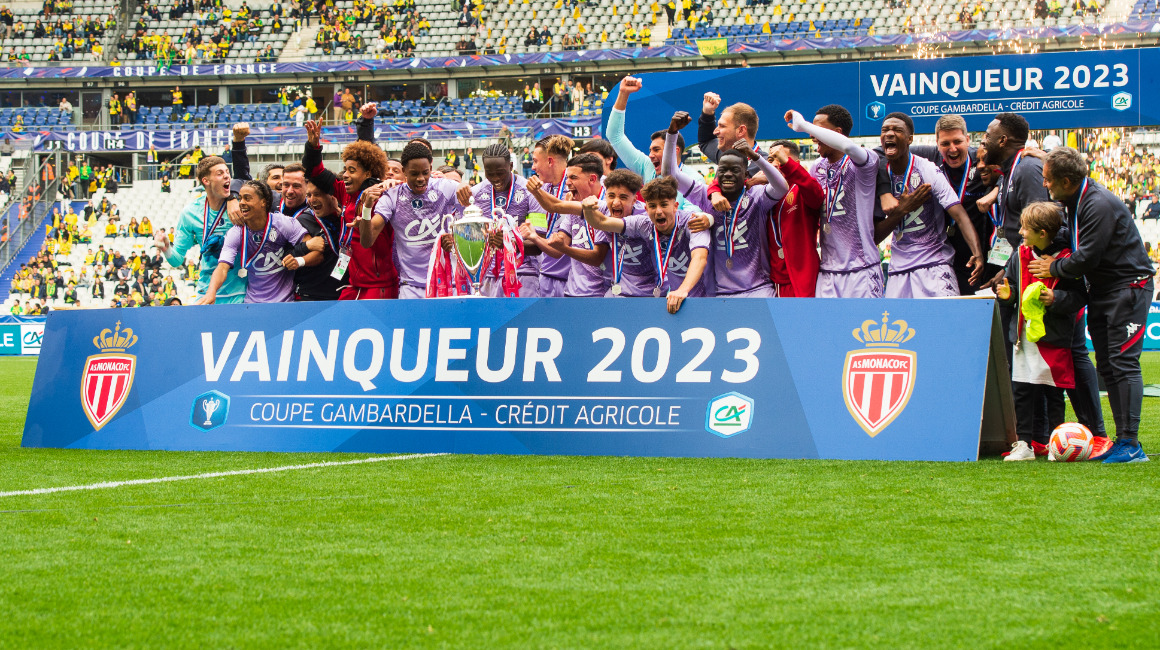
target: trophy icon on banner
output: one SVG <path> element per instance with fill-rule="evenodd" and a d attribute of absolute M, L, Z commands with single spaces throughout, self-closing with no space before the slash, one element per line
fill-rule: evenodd
<path fill-rule="evenodd" d="M 212 418 L 212 414 L 217 410 L 221 403 L 217 398 L 210 398 L 202 400 L 201 405 L 206 417 L 204 424 L 204 426 L 213 426 Z"/>
<path fill-rule="evenodd" d="M 446 215 L 447 230 L 453 235 L 453 251 L 466 270 L 471 284 L 473 296 L 479 296 L 482 267 L 486 254 L 492 222 L 482 216 L 482 211 L 478 206 L 472 205 L 465 208 L 462 217 L 455 221 L 453 215 Z"/>

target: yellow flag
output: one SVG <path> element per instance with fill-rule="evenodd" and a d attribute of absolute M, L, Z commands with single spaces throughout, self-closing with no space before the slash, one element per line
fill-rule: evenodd
<path fill-rule="evenodd" d="M 713 39 L 697 39 L 696 43 L 700 55 L 704 56 L 721 55 L 728 54 L 728 40 L 725 38 L 715 38 Z"/>

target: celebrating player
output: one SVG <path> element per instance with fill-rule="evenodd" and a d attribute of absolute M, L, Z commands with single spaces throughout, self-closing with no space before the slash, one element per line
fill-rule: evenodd
<path fill-rule="evenodd" d="M 516 220 L 517 226 L 526 222 L 532 214 L 543 220 L 543 210 L 528 190 L 526 180 L 514 174 L 510 152 L 505 145 L 498 143 L 489 146 L 481 153 L 485 180 L 471 188 L 460 187 L 460 203 L 466 198 L 480 208 L 485 219 L 493 219 L 496 209 Z M 531 241 L 525 241 L 525 257 L 517 269 L 517 276 L 520 283 L 519 297 L 538 297 L 539 275 L 539 256 L 532 254 Z M 498 297 L 503 295 L 500 277 L 497 273 L 502 257 L 497 255 L 497 263 L 484 271 L 480 292 L 486 296 Z M 502 245 L 501 241 L 493 241 L 493 248 L 500 250 Z M 468 191 L 471 197 L 461 196 Z"/>
<path fill-rule="evenodd" d="M 184 265 L 185 255 L 196 244 L 200 249 L 198 295 L 204 297 L 207 293 L 211 278 L 218 267 L 218 258 L 221 253 L 225 235 L 232 225 L 226 215 L 230 208 L 227 204 L 237 206 L 237 199 L 230 194 L 231 177 L 228 166 L 222 157 L 211 156 L 202 159 L 197 165 L 197 177 L 205 192 L 204 196 L 196 198 L 186 206 L 178 220 L 172 245 L 164 233 L 158 232 L 155 238 L 156 246 L 171 266 L 181 269 Z M 246 283 L 231 269 L 219 284 L 214 296 L 218 303 L 241 303 L 246 295 Z"/>
<path fill-rule="evenodd" d="M 556 232 L 546 239 L 536 235 L 534 230 L 529 230 L 531 242 L 544 253 L 545 259 L 563 256 L 572 260 L 564 291 L 565 297 L 597 297 L 605 295 L 609 287 L 613 263 L 609 253 L 610 246 L 580 215 L 580 202 L 590 197 L 599 202 L 604 192 L 601 182 L 604 165 L 599 155 L 590 153 L 582 153 L 569 160 L 566 169 L 565 180 L 573 201 L 562 201 L 545 192 L 539 179 L 535 177 L 529 181 L 528 187 L 547 209 L 562 215 Z"/>
<path fill-rule="evenodd" d="M 564 180 L 566 167 L 574 144 L 571 139 L 561 135 L 556 135 L 539 140 L 533 150 L 533 168 L 536 174 L 544 183 L 544 191 L 558 198 L 563 198 L 568 190 Z M 567 280 L 567 275 L 571 267 L 571 259 L 565 256 L 554 258 L 546 255 L 541 257 L 540 266 L 539 295 L 543 297 L 563 297 Z M 561 214 L 549 212 L 546 216 L 546 222 L 542 224 L 529 221 L 530 226 L 525 226 L 524 239 L 532 239 L 530 229 L 534 228 L 542 231 L 538 233 L 541 238 L 550 238 L 561 225 Z"/>
<path fill-rule="evenodd" d="M 338 300 L 348 272 L 345 266 L 339 267 L 339 246 L 344 224 L 342 219 L 341 206 L 337 197 L 338 187 L 341 183 L 331 171 L 323 169 L 319 174 L 306 183 L 306 193 L 309 209 L 299 212 L 296 219 L 311 236 L 320 238 L 326 245 L 321 252 L 308 251 L 305 243 L 299 243 L 291 254 L 284 258 L 283 262 L 287 269 L 295 270 L 295 299 L 304 301 Z"/>
<path fill-rule="evenodd" d="M 676 178 L 679 190 L 696 206 L 712 215 L 712 224 L 708 215 L 697 216 L 690 225 L 695 230 L 710 226 L 714 233 L 713 266 L 717 297 L 774 297 L 770 274 L 767 235 L 768 213 L 789 190 L 786 180 L 777 169 L 754 151 L 746 140 L 737 140 L 731 148 L 720 152 L 716 179 L 730 207 L 726 212 L 714 208 L 703 180 L 675 167 L 676 134 L 692 120 L 686 112 L 678 112 L 671 118 L 662 165 L 663 172 Z M 769 183 L 745 187 L 748 176 L 747 161 L 754 163 L 764 174 Z"/>
<path fill-rule="evenodd" d="M 898 198 L 928 185 L 931 191 L 921 194 L 927 199 L 908 212 L 898 207 L 883 221 L 875 225 L 876 239 L 883 238 L 894 231 L 886 298 L 908 298 L 954 296 L 959 295 L 957 280 L 950 265 L 953 260 L 954 250 L 947 240 L 946 213 L 951 216 L 971 247 L 973 254 L 969 262 L 972 268 L 971 283 L 980 281 L 983 264 L 982 254 L 974 228 L 956 193 L 940 170 L 928 160 L 911 154 L 909 148 L 913 140 L 913 121 L 904 113 L 890 113 L 882 123 L 880 141 L 887 161 L 893 195 Z"/>
<path fill-rule="evenodd" d="M 594 196 L 584 199 L 584 218 L 594 228 L 624 236 L 627 246 L 639 242 L 653 254 L 649 256 L 655 271 L 655 283 L 651 291 L 655 297 L 666 296 L 666 309 L 674 315 L 687 297 L 700 297 L 705 295 L 703 277 L 707 264 L 711 238 L 708 230 L 692 231 L 688 224 L 695 214 L 677 210 L 677 182 L 668 176 L 650 180 L 641 191 L 647 210 L 647 217 L 636 214 L 620 217 L 603 214 Z M 609 175 L 605 181 L 610 193 L 631 189 L 623 185 L 630 180 L 616 176 L 631 174 L 625 170 L 618 170 Z"/>
<path fill-rule="evenodd" d="M 245 303 L 291 302 L 294 297 L 294 272 L 283 263 L 284 249 L 303 240 L 311 241 L 309 234 L 296 220 L 279 213 L 271 213 L 273 198 L 268 186 L 258 181 L 249 180 L 244 183 L 240 192 L 240 204 L 244 225 L 232 227 L 226 235 L 220 259 L 205 293 L 195 303 L 200 305 L 213 304 L 218 290 L 226 280 L 231 270 L 236 269 L 237 276 L 247 279 Z M 316 245 L 311 249 L 320 250 L 322 246 Z"/>
<path fill-rule="evenodd" d="M 401 156 L 406 182 L 383 192 L 381 186 L 367 190 L 360 200 L 359 238 L 363 248 L 370 248 L 385 231 L 394 235 L 395 255 L 398 261 L 400 282 L 399 298 L 426 298 L 427 279 L 433 245 L 444 229 L 443 217 L 447 214 L 459 214 L 463 211 L 456 195 L 459 185 L 451 180 L 431 178 L 433 156 L 430 149 L 417 142 L 405 146 Z"/>
<path fill-rule="evenodd" d="M 383 190 L 379 180 L 386 172 L 386 156 L 380 148 L 365 140 L 359 140 L 344 146 L 341 156 L 343 164 L 342 183 L 334 185 L 336 196 L 342 209 L 343 227 L 337 242 L 339 259 L 336 265 L 348 270 L 349 284 L 340 295 L 340 300 L 377 299 L 397 298 L 399 294 L 399 277 L 393 257 L 393 245 L 394 233 L 390 231 L 364 246 L 357 236 L 358 228 L 356 221 L 359 215 L 357 208 L 363 195 L 370 191 L 376 198 Z M 304 124 L 308 135 L 302 165 L 308 170 L 309 179 L 316 179 L 325 169 L 322 162 L 321 127 L 316 121 L 309 121 Z"/>
<path fill-rule="evenodd" d="M 853 118 L 845 108 L 832 103 L 817 110 L 812 124 L 795 111 L 787 111 L 785 121 L 794 131 L 808 133 L 815 141 L 821 158 L 813 167 L 813 175 L 826 191 L 826 202 L 822 215 L 821 256 L 816 292 L 817 297 L 883 297 L 884 284 L 879 254 L 875 241 L 874 218 L 878 155 L 848 139 L 853 127 Z"/>

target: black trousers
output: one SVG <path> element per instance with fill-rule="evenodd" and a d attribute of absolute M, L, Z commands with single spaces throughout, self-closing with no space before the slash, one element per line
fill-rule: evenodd
<path fill-rule="evenodd" d="M 1149 278 L 1142 283 L 1115 289 L 1091 289 L 1089 293 L 1088 328 L 1090 332 L 1096 357 L 1096 367 L 1106 386 L 1118 438 L 1133 440 L 1137 438 L 1142 405 L 1143 381 L 1139 360 L 1142 350 L 1148 314 L 1154 290 L 1153 280 Z"/>
<path fill-rule="evenodd" d="M 1076 387 L 1066 391 L 1070 400 L 1078 422 L 1084 425 L 1096 436 L 1107 436 L 1099 397 L 1098 376 L 1087 349 L 1085 331 L 1085 319 L 1079 319 L 1075 329 L 1072 350 L 1072 354 Z"/>
<path fill-rule="evenodd" d="M 1052 431 L 1064 421 L 1065 417 L 1063 395 L 1065 390 L 1051 386 L 1021 382 L 1013 382 L 1012 386 L 1016 419 L 1016 432 L 1019 440 L 1030 443 L 1034 440 L 1046 445 Z"/>

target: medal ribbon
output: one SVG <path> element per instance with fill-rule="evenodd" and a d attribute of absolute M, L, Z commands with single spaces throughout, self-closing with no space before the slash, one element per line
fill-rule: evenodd
<path fill-rule="evenodd" d="M 320 227 L 323 236 L 331 250 L 337 253 L 332 236 L 325 224 L 316 214 L 312 214 L 312 215 Z"/>
<path fill-rule="evenodd" d="M 554 227 L 560 215 L 559 213 L 550 213 L 547 225 L 547 236 L 551 236 Z M 561 178 L 560 185 L 554 193 L 553 193 L 558 200 L 562 200 L 562 197 L 567 193 L 566 184 L 563 178 Z"/>
<path fill-rule="evenodd" d="M 268 239 L 272 224 L 272 220 L 267 214 L 267 223 L 260 242 L 255 249 L 253 255 L 249 254 L 250 244 L 250 235 L 251 231 L 245 226 L 244 231 L 241 254 L 243 268 L 248 268 L 256 259 L 261 252 L 262 248 Z"/>
<path fill-rule="evenodd" d="M 969 156 L 963 172 L 963 177 L 958 192 L 958 197 L 961 204 L 965 197 L 965 192 L 970 174 L 971 164 Z"/>
<path fill-rule="evenodd" d="M 203 219 L 203 236 L 202 243 L 204 244 L 209 237 L 222 221 L 222 215 L 224 212 L 228 199 L 223 201 L 221 206 L 214 217 L 211 225 L 209 216 L 210 212 L 209 205 L 209 199 L 207 194 L 205 201 Z"/>
<path fill-rule="evenodd" d="M 653 247 L 657 271 L 658 271 L 657 282 L 657 288 L 663 286 L 667 279 L 667 268 L 670 261 L 674 242 L 679 229 L 675 223 L 672 232 L 662 252 L 661 243 L 662 234 L 654 227 Z"/>
<path fill-rule="evenodd" d="M 340 228 L 339 244 L 341 249 L 345 250 L 350 248 L 355 232 L 357 232 L 357 227 L 346 223 L 344 218 L 340 215 L 341 230 Z M 366 190 L 364 190 L 358 194 L 355 204 L 356 210 L 355 218 L 352 222 L 356 222 L 361 217 L 358 213 L 358 206 L 361 201 L 362 197 Z"/>
<path fill-rule="evenodd" d="M 1073 255 L 1078 250 L 1078 214 L 1084 198 L 1089 187 L 1089 179 L 1085 178 L 1079 193 L 1074 213 L 1071 219 L 1071 243 Z"/>
<path fill-rule="evenodd" d="M 515 184 L 514 175 L 510 180 L 509 188 L 507 194 L 506 200 L 502 208 L 506 214 L 509 210 L 514 192 Z M 498 206 L 496 204 L 496 189 L 493 185 L 491 195 L 491 199 L 492 211 L 491 218 L 495 219 L 495 211 Z"/>
<path fill-rule="evenodd" d="M 913 153 L 909 154 L 909 158 L 906 169 L 903 176 L 903 185 L 900 194 L 905 193 L 914 165 L 915 157 Z M 892 184 L 892 190 L 893 188 L 893 183 L 896 175 L 891 171 L 889 173 Z M 889 172 L 889 165 L 888 170 Z"/>
<path fill-rule="evenodd" d="M 747 197 L 747 192 L 743 191 L 738 197 L 732 209 L 726 216 L 726 250 L 728 258 L 732 258 L 735 245 L 733 237 L 735 233 L 738 220 L 738 213 L 740 209 L 742 201 Z"/>
<path fill-rule="evenodd" d="M 989 216 L 994 227 L 994 231 L 990 243 L 992 247 L 996 244 L 1003 230 L 1003 221 L 999 213 L 997 204 L 990 206 L 989 212 Z"/>
<path fill-rule="evenodd" d="M 778 208 L 774 216 L 772 224 L 772 230 L 775 242 L 779 249 L 783 249 L 784 247 L 781 240 L 780 225 L 780 217 L 785 204 L 784 197 L 783 200 L 779 202 Z"/>
<path fill-rule="evenodd" d="M 613 255 L 614 271 L 614 284 L 620 284 L 623 272 L 623 252 L 620 240 L 620 235 L 613 233 L 613 246 L 615 250 L 615 254 Z"/>
<path fill-rule="evenodd" d="M 837 205 L 838 198 L 841 196 L 841 192 L 844 179 L 844 173 L 849 161 L 849 155 L 845 155 L 837 166 L 837 172 L 838 180 L 837 187 L 831 191 L 828 180 L 826 184 L 827 196 L 826 215 L 825 222 L 828 226 L 832 218 L 833 213 Z"/>

